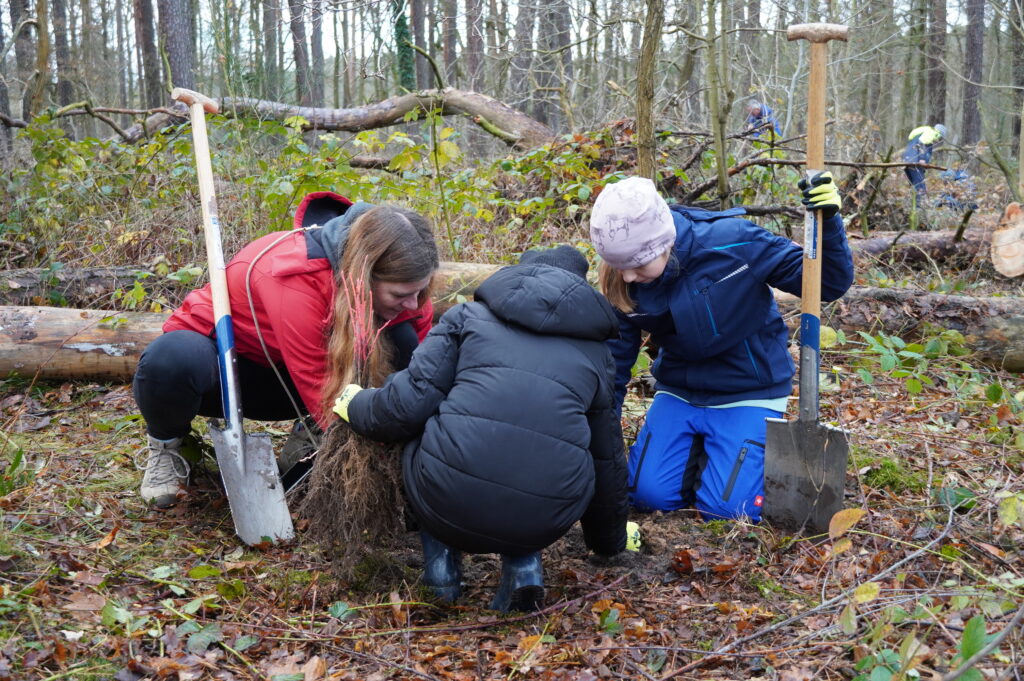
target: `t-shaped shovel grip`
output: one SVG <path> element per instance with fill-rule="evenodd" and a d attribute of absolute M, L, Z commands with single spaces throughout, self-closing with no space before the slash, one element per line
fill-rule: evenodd
<path fill-rule="evenodd" d="M 799 420 L 804 421 L 816 421 L 818 417 L 818 380 L 820 344 L 821 282 L 821 263 L 819 252 L 822 236 L 822 212 L 808 210 L 805 219 L 801 304 L 801 331 Z M 807 148 L 807 180 L 824 169 L 827 43 L 832 40 L 847 40 L 849 27 L 837 24 L 815 23 L 793 25 L 788 28 L 787 37 L 790 41 L 804 39 L 810 42 L 810 70 L 808 91 Z"/>

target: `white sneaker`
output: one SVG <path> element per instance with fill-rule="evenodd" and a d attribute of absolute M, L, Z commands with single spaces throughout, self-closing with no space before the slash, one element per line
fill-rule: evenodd
<path fill-rule="evenodd" d="M 179 453 L 183 438 L 175 438 L 168 440 L 159 440 L 149 435 L 148 457 L 143 468 L 145 472 L 140 490 L 140 494 L 143 500 L 159 508 L 167 508 L 173 506 L 177 501 L 178 492 L 187 484 L 191 466 Z"/>

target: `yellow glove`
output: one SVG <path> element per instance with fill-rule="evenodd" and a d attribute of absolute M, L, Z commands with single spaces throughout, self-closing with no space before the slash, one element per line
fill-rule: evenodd
<path fill-rule="evenodd" d="M 827 220 L 833 216 L 841 209 L 842 203 L 841 198 L 832 176 L 831 172 L 823 172 L 815 175 L 809 180 L 803 179 L 799 181 L 798 186 L 802 194 L 802 204 L 813 210 L 821 210 L 823 219 Z"/>
<path fill-rule="evenodd" d="M 363 388 L 356 384 L 349 384 L 343 390 L 336 400 L 332 409 L 337 415 L 347 422 L 349 421 L 348 408 L 352 400 Z"/>
<path fill-rule="evenodd" d="M 636 552 L 640 551 L 641 541 L 641 536 L 639 527 L 637 523 L 631 521 L 626 523 L 626 533 L 627 537 L 626 542 L 626 550 Z"/>

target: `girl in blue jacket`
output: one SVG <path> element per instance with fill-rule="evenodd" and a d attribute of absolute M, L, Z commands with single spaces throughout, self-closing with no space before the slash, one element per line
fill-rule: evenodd
<path fill-rule="evenodd" d="M 705 519 L 746 517 L 759 522 L 764 491 L 764 447 L 767 418 L 783 416 L 796 369 L 787 348 L 788 332 L 769 287 L 800 296 L 803 248 L 791 241 L 775 235 L 743 218 L 744 208 L 713 212 L 666 203 L 649 179 L 634 177 L 606 186 L 595 201 L 591 218 L 591 241 L 602 259 L 599 282 L 619 317 L 619 337 L 609 342 L 616 365 L 616 394 L 619 410 L 645 333 L 659 350 L 651 372 L 656 380 L 656 394 L 637 439 L 629 453 L 630 501 L 641 510 L 673 510 L 695 506 Z M 839 212 L 841 200 L 829 172 L 800 183 L 805 203 L 824 215 L 822 251 L 822 300 L 839 299 L 853 282 L 853 264 Z"/>

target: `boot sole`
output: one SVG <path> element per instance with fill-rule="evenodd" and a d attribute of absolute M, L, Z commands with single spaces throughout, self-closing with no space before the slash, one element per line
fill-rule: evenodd
<path fill-rule="evenodd" d="M 538 585 L 527 585 L 514 590 L 511 597 L 508 611 L 533 612 L 542 608 L 543 604 L 545 591 L 543 587 Z"/>

